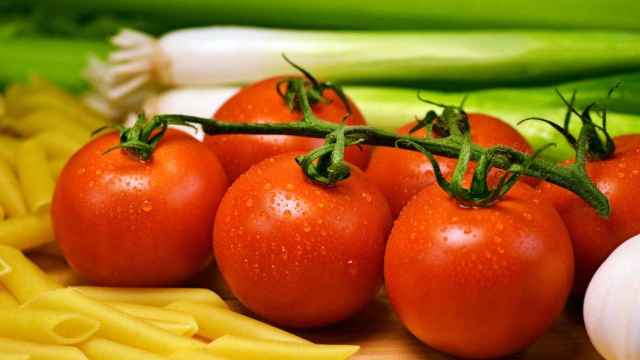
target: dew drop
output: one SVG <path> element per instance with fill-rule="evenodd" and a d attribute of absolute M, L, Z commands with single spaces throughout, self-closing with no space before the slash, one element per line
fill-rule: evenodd
<path fill-rule="evenodd" d="M 305 225 L 304 229 L 303 227 L 304 232 L 308 233 L 309 231 L 310 233 L 311 229 L 308 225 Z"/>
<path fill-rule="evenodd" d="M 148 200 L 144 200 L 141 207 L 142 211 L 146 212 L 150 212 L 151 211 L 153 207 L 150 201 Z"/>
<path fill-rule="evenodd" d="M 252 199 L 248 199 L 245 204 L 246 204 L 246 206 L 250 208 L 251 207 L 253 206 L 253 201 Z"/>
<path fill-rule="evenodd" d="M 293 190 L 294 187 L 293 184 L 289 183 L 287 185 L 286 183 L 286 188 L 289 190 Z"/>
<path fill-rule="evenodd" d="M 263 190 L 267 190 L 267 191 L 272 189 L 272 184 L 270 183 L 266 183 L 263 188 L 265 189 Z"/>

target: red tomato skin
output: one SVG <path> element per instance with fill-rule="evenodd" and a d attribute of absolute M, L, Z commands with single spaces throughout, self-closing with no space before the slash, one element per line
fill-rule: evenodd
<path fill-rule="evenodd" d="M 387 147 L 377 147 L 373 152 L 366 173 L 379 187 L 385 195 L 391 208 L 393 216 L 397 217 L 404 205 L 423 188 L 435 182 L 432 166 L 426 157 L 419 152 Z M 470 113 L 468 116 L 471 128 L 472 141 L 481 146 L 505 145 L 526 153 L 532 153 L 532 149 L 526 140 L 515 129 L 505 122 L 492 116 L 481 114 Z M 448 178 L 453 173 L 458 159 L 435 156 L 444 176 Z M 407 135 L 416 123 L 411 122 L 398 129 L 397 133 Z M 539 180 L 527 177 L 523 180 L 530 185 L 536 185 Z M 424 137 L 425 131 L 421 130 L 414 133 L 415 137 Z"/>
<path fill-rule="evenodd" d="M 618 149 L 612 159 L 590 162 L 586 166 L 588 175 L 601 192 L 608 198 L 612 212 L 608 219 L 602 218 L 584 201 L 572 193 L 551 183 L 544 182 L 540 184 L 539 189 L 544 197 L 550 201 L 560 214 L 568 229 L 573 244 L 576 264 L 574 290 L 577 296 L 583 296 L 594 273 L 604 261 L 618 246 L 631 237 L 640 233 L 640 211 L 637 206 L 640 202 L 640 148 L 633 143 L 640 144 L 636 139 L 627 136 L 623 139 L 613 138 Z"/>
<path fill-rule="evenodd" d="M 324 143 L 324 139 L 320 139 L 286 135 L 216 135 L 205 137 L 204 143 L 216 153 L 224 167 L 229 178 L 233 181 L 253 165 L 267 158 L 280 154 L 297 151 L 303 152 L 311 150 L 320 146 Z M 276 90 L 277 83 L 284 77 L 274 77 L 250 85 L 242 89 L 223 104 L 221 108 L 214 114 L 214 119 L 232 122 L 263 123 L 282 123 L 298 121 L 302 119 L 302 113 L 291 111 Z M 327 90 L 323 94 L 330 104 L 318 103 L 311 107 L 315 115 L 322 120 L 340 124 L 347 113 L 344 105 L 332 90 Z M 366 146 L 349 146 L 345 152 L 345 159 L 364 170 L 370 157 L 370 148 Z M 350 101 L 352 114 L 345 122 L 350 125 L 365 125 L 366 121 L 356 105 Z"/>
<path fill-rule="evenodd" d="M 375 186 L 367 181 L 362 171 L 352 166 L 352 176 L 330 188 L 311 183 L 295 162 L 293 154 L 286 154 L 265 160 L 253 167 L 235 181 L 223 198 L 214 227 L 214 253 L 220 271 L 235 296 L 249 309 L 264 319 L 279 325 L 299 328 L 320 327 L 343 320 L 361 309 L 375 296 L 381 285 L 384 248 L 387 234 L 391 227 L 390 211 L 383 196 Z"/>
<path fill-rule="evenodd" d="M 75 271 L 99 285 L 122 286 L 159 286 L 179 284 L 201 270 L 211 257 L 211 245 L 210 240 L 216 209 L 228 184 L 223 168 L 213 153 L 190 136 L 175 130 L 169 130 L 158 145 L 150 160 L 144 163 L 122 150 L 104 152 L 119 142 L 119 134 L 111 133 L 98 137 L 86 145 L 72 157 L 63 170 L 58 180 L 52 205 L 52 220 L 55 236 L 65 257 Z"/>
<path fill-rule="evenodd" d="M 526 185 L 518 184 L 500 202 L 489 208 L 463 208 L 435 184 L 422 190 L 407 204 L 394 224 L 387 246 L 385 257 L 385 284 L 392 305 L 406 327 L 424 343 L 441 351 L 465 358 L 490 358 L 504 356 L 518 351 L 530 344 L 548 328 L 563 309 L 571 288 L 573 271 L 573 260 L 571 244 L 561 219 L 555 210 Z"/>

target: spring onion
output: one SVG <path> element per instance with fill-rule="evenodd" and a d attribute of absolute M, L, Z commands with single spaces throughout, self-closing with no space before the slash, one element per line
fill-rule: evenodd
<path fill-rule="evenodd" d="M 86 87 L 86 82 L 83 78 L 82 74 L 90 54 L 105 54 L 109 46 L 103 42 L 71 39 L 45 38 L 36 37 L 28 38 L 6 37 L 8 38 L 0 38 L 0 86 L 19 81 L 26 81 L 32 74 L 37 74 L 60 85 L 70 89 L 78 90 Z"/>
<path fill-rule="evenodd" d="M 565 79 L 640 70 L 640 34 L 616 32 L 539 31 L 517 32 L 481 31 L 475 32 L 357 32 L 276 30 L 260 28 L 222 27 L 210 27 L 175 31 L 156 39 L 140 32 L 124 30 L 113 38 L 112 42 L 118 49 L 110 54 L 107 65 L 96 61 L 90 67 L 88 73 L 96 89 L 105 97 L 113 101 L 127 97 L 151 85 L 178 86 L 241 84 L 267 77 L 291 72 L 291 67 L 282 57 L 283 52 L 319 77 L 342 83 L 411 84 L 463 89 L 471 87 L 555 82 Z"/>
<path fill-rule="evenodd" d="M 622 29 L 635 30 L 640 29 L 640 2 L 625 0 L 536 0 L 451 0 L 447 1 L 423 0 L 368 1 L 362 0 L 328 0 L 320 1 L 296 0 L 185 0 L 178 2 L 171 0 L 60 0 L 53 2 L 49 0 L 4 0 L 9 3 L 48 5 L 59 13 L 79 14 L 85 17 L 111 15 L 117 18 L 150 19 L 169 28 L 218 24 L 252 24 L 306 28 L 390 29 L 461 28 L 559 28 Z"/>
<path fill-rule="evenodd" d="M 429 91 L 420 91 L 421 97 L 447 104 L 458 104 L 467 96 L 464 107 L 467 111 L 487 113 L 505 120 L 518 129 L 536 149 L 550 143 L 556 143 L 558 148 L 546 153 L 555 160 L 562 160 L 573 156 L 573 151 L 558 132 L 543 123 L 529 122 L 518 125 L 519 120 L 533 116 L 542 117 L 559 122 L 563 120 L 566 108 L 552 89 L 542 89 L 517 91 L 513 89 L 495 89 L 472 92 L 466 94 Z M 418 100 L 415 89 L 345 86 L 345 92 L 351 96 L 371 125 L 388 130 L 393 130 L 435 108 L 431 105 Z M 211 87 L 209 88 L 179 88 L 167 91 L 147 100 L 143 108 L 147 115 L 168 114 L 180 114 L 204 117 L 211 117 L 215 112 L 237 88 L 231 87 Z M 640 115 L 610 112 L 608 114 L 608 129 L 612 135 L 640 132 Z M 585 104 L 590 100 L 597 101 L 606 96 L 606 89 L 598 97 L 578 96 L 578 105 Z M 202 133 L 197 133 L 195 137 L 202 138 Z M 579 129 L 576 127 L 572 129 L 576 134 Z M 184 129 L 189 133 L 193 129 Z"/>

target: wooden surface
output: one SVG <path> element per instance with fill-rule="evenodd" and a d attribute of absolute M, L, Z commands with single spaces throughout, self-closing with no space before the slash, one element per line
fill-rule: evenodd
<path fill-rule="evenodd" d="M 357 360 L 406 360 L 417 359 L 442 360 L 455 358 L 438 352 L 422 344 L 405 329 L 395 316 L 385 297 L 381 295 L 359 314 L 346 321 L 328 328 L 305 331 L 292 331 L 316 343 L 356 344 L 361 346 L 361 351 L 352 359 Z M 602 360 L 589 341 L 580 317 L 579 305 L 571 301 L 562 315 L 549 330 L 536 342 L 523 352 L 508 357 L 508 359 L 547 360 L 568 360 L 572 359 L 589 360 Z M 59 281 L 68 285 L 86 284 L 86 282 L 70 271 L 62 259 L 50 255 L 32 254 L 32 259 Z M 242 312 L 247 312 L 227 290 L 215 269 L 211 268 L 196 277 L 191 285 L 211 288 L 225 298 L 232 307 Z"/>

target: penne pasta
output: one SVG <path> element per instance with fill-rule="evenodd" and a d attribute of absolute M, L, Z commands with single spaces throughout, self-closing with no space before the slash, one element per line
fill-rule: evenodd
<path fill-rule="evenodd" d="M 104 304 L 87 297 L 72 288 L 67 288 L 46 292 L 24 305 L 30 308 L 41 308 L 62 311 L 72 311 L 100 321 L 101 325 L 96 335 L 103 338 L 159 354 L 168 355 L 178 350 L 203 348 L 203 344 L 197 340 L 181 337 L 164 331 Z"/>
<path fill-rule="evenodd" d="M 4 245 L 0 245 L 0 281 L 6 288 L 20 303 L 24 303 L 35 298 L 42 293 L 52 290 L 62 287 L 50 278 L 39 268 L 35 264 L 25 257 L 21 251 L 12 247 Z M 10 270 L 3 272 L 2 269 L 3 265 Z"/>
<path fill-rule="evenodd" d="M 84 143 L 59 131 L 50 131 L 46 132 L 43 132 L 32 138 L 39 143 L 44 149 L 49 159 L 60 158 L 68 159 L 72 155 L 80 148 L 84 145 Z"/>
<path fill-rule="evenodd" d="M 107 302 L 106 304 L 129 315 L 178 335 L 192 337 L 198 330 L 198 325 L 194 317 L 185 313 L 146 305 L 132 304 L 113 302 Z"/>
<path fill-rule="evenodd" d="M 7 161 L 0 159 L 0 202 L 8 217 L 21 216 L 27 214 L 27 208 L 18 179 L 16 175 Z M 0 142 L 0 148 L 2 145 Z"/>
<path fill-rule="evenodd" d="M 15 165 L 15 154 L 18 146 L 20 142 L 18 139 L 8 136 L 9 135 L 0 134 L 0 160 L 7 162 L 11 165 Z"/>
<path fill-rule="evenodd" d="M 35 248 L 53 241 L 54 237 L 49 215 L 47 214 L 31 214 L 22 216 L 10 218 L 0 222 L 0 244 L 7 245 L 22 250 L 27 250 Z"/>
<path fill-rule="evenodd" d="M 169 358 L 157 354 L 108 340 L 99 338 L 94 338 L 79 346 L 82 351 L 87 355 L 90 360 L 166 360 Z"/>
<path fill-rule="evenodd" d="M 18 301 L 13 296 L 10 292 L 3 287 L 5 286 L 0 285 L 0 308 L 5 307 L 14 307 L 19 305 Z"/>
<path fill-rule="evenodd" d="M 22 116 L 18 119 L 11 119 L 5 123 L 8 128 L 21 135 L 27 137 L 50 131 L 53 124 L 57 130 L 62 132 L 78 141 L 88 141 L 92 128 L 82 126 L 71 120 L 69 115 L 54 109 L 39 109 Z"/>
<path fill-rule="evenodd" d="M 175 360 L 218 360 L 233 359 L 231 358 L 227 358 L 215 355 L 205 350 L 186 350 L 184 351 L 180 351 L 173 354 L 168 358 Z"/>
<path fill-rule="evenodd" d="M 37 135 L 32 138 L 40 144 L 44 149 L 49 159 L 61 158 L 65 159 L 69 158 L 84 145 L 84 142 L 78 140 L 59 131 L 47 131 Z"/>
<path fill-rule="evenodd" d="M 80 102 L 78 98 L 66 92 L 39 78 L 33 78 L 32 84 L 24 86 L 16 92 L 15 85 L 10 86 L 7 91 L 8 95 L 8 106 L 13 114 L 24 115 L 42 109 L 51 109 L 66 114 L 69 119 L 81 125 L 94 129 L 98 128 L 105 125 L 105 120 Z"/>
<path fill-rule="evenodd" d="M 310 343 L 309 341 L 287 332 L 244 315 L 234 312 L 229 309 L 202 304 L 186 302 L 176 302 L 165 307 L 171 310 L 180 311 L 193 316 L 197 321 L 199 330 L 197 334 L 202 337 L 209 339 L 214 339 L 227 334 L 249 338 L 287 342 L 306 343 Z"/>
<path fill-rule="evenodd" d="M 1 205 L 0 203 L 0 221 L 4 220 L 5 218 L 5 213 L 4 209 Z"/>
<path fill-rule="evenodd" d="M 0 309 L 0 337 L 11 338 L 21 340 L 47 344 L 68 345 L 75 344 L 88 340 L 99 328 L 101 324 L 97 321 L 78 314 L 38 309 L 30 309 L 5 307 Z"/>
<path fill-rule="evenodd" d="M 343 360 L 348 359 L 359 350 L 359 346 L 349 345 L 322 345 L 260 340 L 243 338 L 230 335 L 226 335 L 213 341 L 207 346 L 207 350 L 215 355 L 225 356 L 235 360 Z"/>
<path fill-rule="evenodd" d="M 181 323 L 169 322 L 159 320 L 155 320 L 141 319 L 143 321 L 158 328 L 175 335 L 186 337 L 192 337 L 196 334 L 198 329 L 196 324 L 195 328 L 192 324 L 185 323 Z"/>
<path fill-rule="evenodd" d="M 39 143 L 34 140 L 28 140 L 19 145 L 16 160 L 16 166 L 22 191 L 25 197 L 28 206 L 31 211 L 35 213 L 47 213 L 52 199 L 54 187 L 54 181 L 50 174 L 49 167 L 45 151 Z"/>
<path fill-rule="evenodd" d="M 26 354 L 16 353 L 15 353 L 4 352 L 0 353 L 0 360 L 28 360 L 30 359 L 30 355 Z"/>
<path fill-rule="evenodd" d="M 70 268 L 65 268 L 63 269 L 56 269 L 45 272 L 49 277 L 59 284 L 63 286 L 74 286 L 86 284 L 88 281 L 82 277 Z"/>
<path fill-rule="evenodd" d="M 195 288 L 122 288 L 82 286 L 80 287 L 74 287 L 74 289 L 86 296 L 96 300 L 107 302 L 119 302 L 124 303 L 157 306 L 162 307 L 177 301 L 184 301 L 209 304 L 215 306 L 227 307 L 226 303 L 215 293 L 209 289 Z"/>
<path fill-rule="evenodd" d="M 76 347 L 59 345 L 47 345 L 24 341 L 4 338 L 0 338 L 0 353 L 5 352 L 18 353 L 28 355 L 30 360 L 88 360 L 86 356 Z"/>

